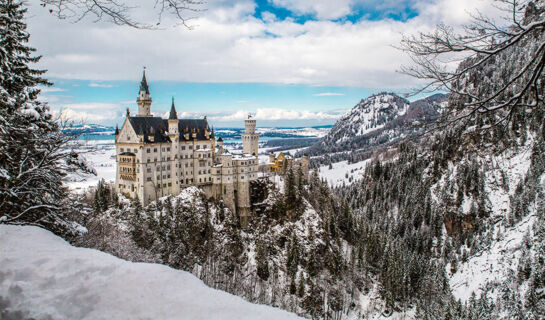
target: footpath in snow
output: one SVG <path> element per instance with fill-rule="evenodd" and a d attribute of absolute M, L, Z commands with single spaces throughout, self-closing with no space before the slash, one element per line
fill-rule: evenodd
<path fill-rule="evenodd" d="M 233 295 L 207 287 L 198 279 L 189 273 L 158 264 L 134 263 L 123 260 L 97 250 L 73 247 L 62 239 L 45 230 L 36 227 L 0 225 L 0 317 L 23 319 L 223 319 L 301 319 L 295 315 L 269 306 L 253 304 Z"/>

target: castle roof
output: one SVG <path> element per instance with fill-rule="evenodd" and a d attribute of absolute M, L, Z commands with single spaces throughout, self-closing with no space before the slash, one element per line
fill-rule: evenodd
<path fill-rule="evenodd" d="M 163 119 L 160 117 L 128 117 L 130 122 L 137 135 L 144 135 L 144 142 L 149 143 L 151 142 L 148 136 L 153 136 L 153 142 L 169 142 L 170 140 L 167 134 L 168 130 L 168 119 Z M 210 131 L 207 120 L 205 119 L 179 119 L 178 124 L 178 130 L 180 134 L 180 141 L 186 140 L 184 134 L 189 133 L 187 141 L 194 140 L 192 133 L 196 132 L 196 140 L 207 140 L 205 133 L 205 130 Z"/>
<path fill-rule="evenodd" d="M 144 91 L 146 94 L 150 94 L 149 89 L 146 79 L 145 74 L 145 69 L 143 72 L 143 75 L 140 86 L 140 92 Z"/>
<path fill-rule="evenodd" d="M 174 100 L 174 96 L 172 99 L 172 104 L 169 117 L 169 120 L 177 120 L 177 113 L 175 107 Z"/>

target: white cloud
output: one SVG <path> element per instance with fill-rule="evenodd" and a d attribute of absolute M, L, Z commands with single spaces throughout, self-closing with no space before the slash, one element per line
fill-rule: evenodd
<path fill-rule="evenodd" d="M 327 0 L 271 0 L 275 5 L 281 7 L 291 10 L 300 15 L 309 14 L 315 15 L 319 19 L 335 19 L 343 17 L 349 14 L 351 5 L 353 1 L 349 0 L 337 0 L 335 1 Z"/>
<path fill-rule="evenodd" d="M 67 109 L 57 110 L 53 110 L 52 113 L 55 116 L 59 116 L 61 120 L 65 120 L 72 121 L 78 123 L 98 123 L 114 119 L 118 116 L 115 112 L 98 113 L 92 112 L 88 112 L 69 108 Z"/>
<path fill-rule="evenodd" d="M 253 118 L 257 120 L 270 120 L 274 121 L 283 120 L 337 120 L 346 110 L 324 111 L 298 110 L 277 108 L 259 108 L 254 111 L 246 110 L 240 110 L 231 112 L 212 115 L 209 118 L 214 121 L 224 122 L 233 121 L 242 121 L 246 119 L 249 113 L 252 114 Z"/>
<path fill-rule="evenodd" d="M 322 93 L 314 94 L 314 96 L 344 96 L 344 94 L 342 93 L 324 92 L 326 93 Z"/>
<path fill-rule="evenodd" d="M 66 89 L 54 87 L 39 87 L 42 93 L 49 93 L 58 92 L 62 92 L 66 91 Z"/>
<path fill-rule="evenodd" d="M 50 105 L 52 114 L 57 117 L 57 116 L 64 120 L 68 120 L 76 122 L 87 123 L 96 123 L 111 122 L 117 120 L 125 114 L 126 110 L 124 107 L 118 104 L 108 103 L 88 102 L 90 103 L 78 103 L 58 104 Z"/>
<path fill-rule="evenodd" d="M 352 22 L 308 21 L 301 25 L 288 19 L 280 21 L 269 14 L 264 21 L 252 17 L 256 4 L 249 0 L 209 2 L 209 10 L 197 13 L 198 18 L 190 21 L 196 28 L 191 31 L 181 27 L 153 31 L 139 30 L 102 23 L 94 24 L 86 20 L 75 24 L 57 20 L 33 1 L 28 20 L 32 43 L 44 57 L 39 66 L 49 70 L 47 77 L 95 80 L 139 80 L 142 65 L 147 66 L 149 81 L 166 80 L 201 82 L 245 82 L 290 83 L 362 87 L 378 89 L 395 89 L 415 86 L 414 79 L 396 72 L 401 65 L 410 63 L 408 57 L 393 46 L 399 44 L 402 34 L 429 31 L 440 22 L 459 25 L 468 21 L 467 11 L 475 7 L 487 12 L 489 0 L 419 0 L 416 5 L 420 12 L 419 16 L 405 22 L 389 20 Z M 314 11 L 316 15 L 325 19 L 345 15 L 352 5 L 351 0 L 331 1 L 274 0 L 276 4 L 305 12 Z"/>
<path fill-rule="evenodd" d="M 89 84 L 89 87 L 107 88 L 110 88 L 115 87 L 113 85 L 109 84 L 105 84 L 92 82 L 92 83 Z"/>

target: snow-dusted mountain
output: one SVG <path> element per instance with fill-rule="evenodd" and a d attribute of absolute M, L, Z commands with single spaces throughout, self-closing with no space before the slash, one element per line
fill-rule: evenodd
<path fill-rule="evenodd" d="M 384 93 L 372 96 L 364 100 L 363 99 L 336 123 L 324 140 L 324 142 L 339 143 L 350 140 L 355 137 L 364 135 L 379 129 L 384 128 L 386 124 L 399 117 L 405 115 L 410 105 L 409 101 L 391 93 Z"/>
<path fill-rule="evenodd" d="M 412 102 L 393 93 L 381 93 L 362 100 L 337 122 L 330 131 L 322 140 L 311 147 L 308 151 L 311 155 L 318 156 L 330 153 L 342 153 L 335 155 L 341 160 L 349 159 L 347 154 L 341 152 L 350 152 L 351 159 L 357 157 L 366 158 L 376 148 L 396 143 L 401 139 L 416 134 L 421 133 L 439 117 L 440 111 L 447 103 L 448 95 L 438 94 Z"/>

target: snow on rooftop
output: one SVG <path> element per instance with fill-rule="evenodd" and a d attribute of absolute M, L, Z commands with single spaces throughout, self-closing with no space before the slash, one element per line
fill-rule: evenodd
<path fill-rule="evenodd" d="M 0 264 L 2 268 L 2 281 L 0 281 L 0 291 L 5 315 L 15 314 L 18 318 L 57 319 L 263 319 L 302 319 L 295 315 L 269 306 L 253 304 L 233 295 L 207 287 L 198 279 L 189 273 L 158 264 L 134 263 L 123 260 L 97 250 L 73 247 L 64 240 L 45 230 L 36 227 L 24 226 L 0 225 Z"/>
<path fill-rule="evenodd" d="M 257 157 L 252 155 L 246 154 L 233 154 L 233 160 L 252 160 L 257 159 Z"/>

